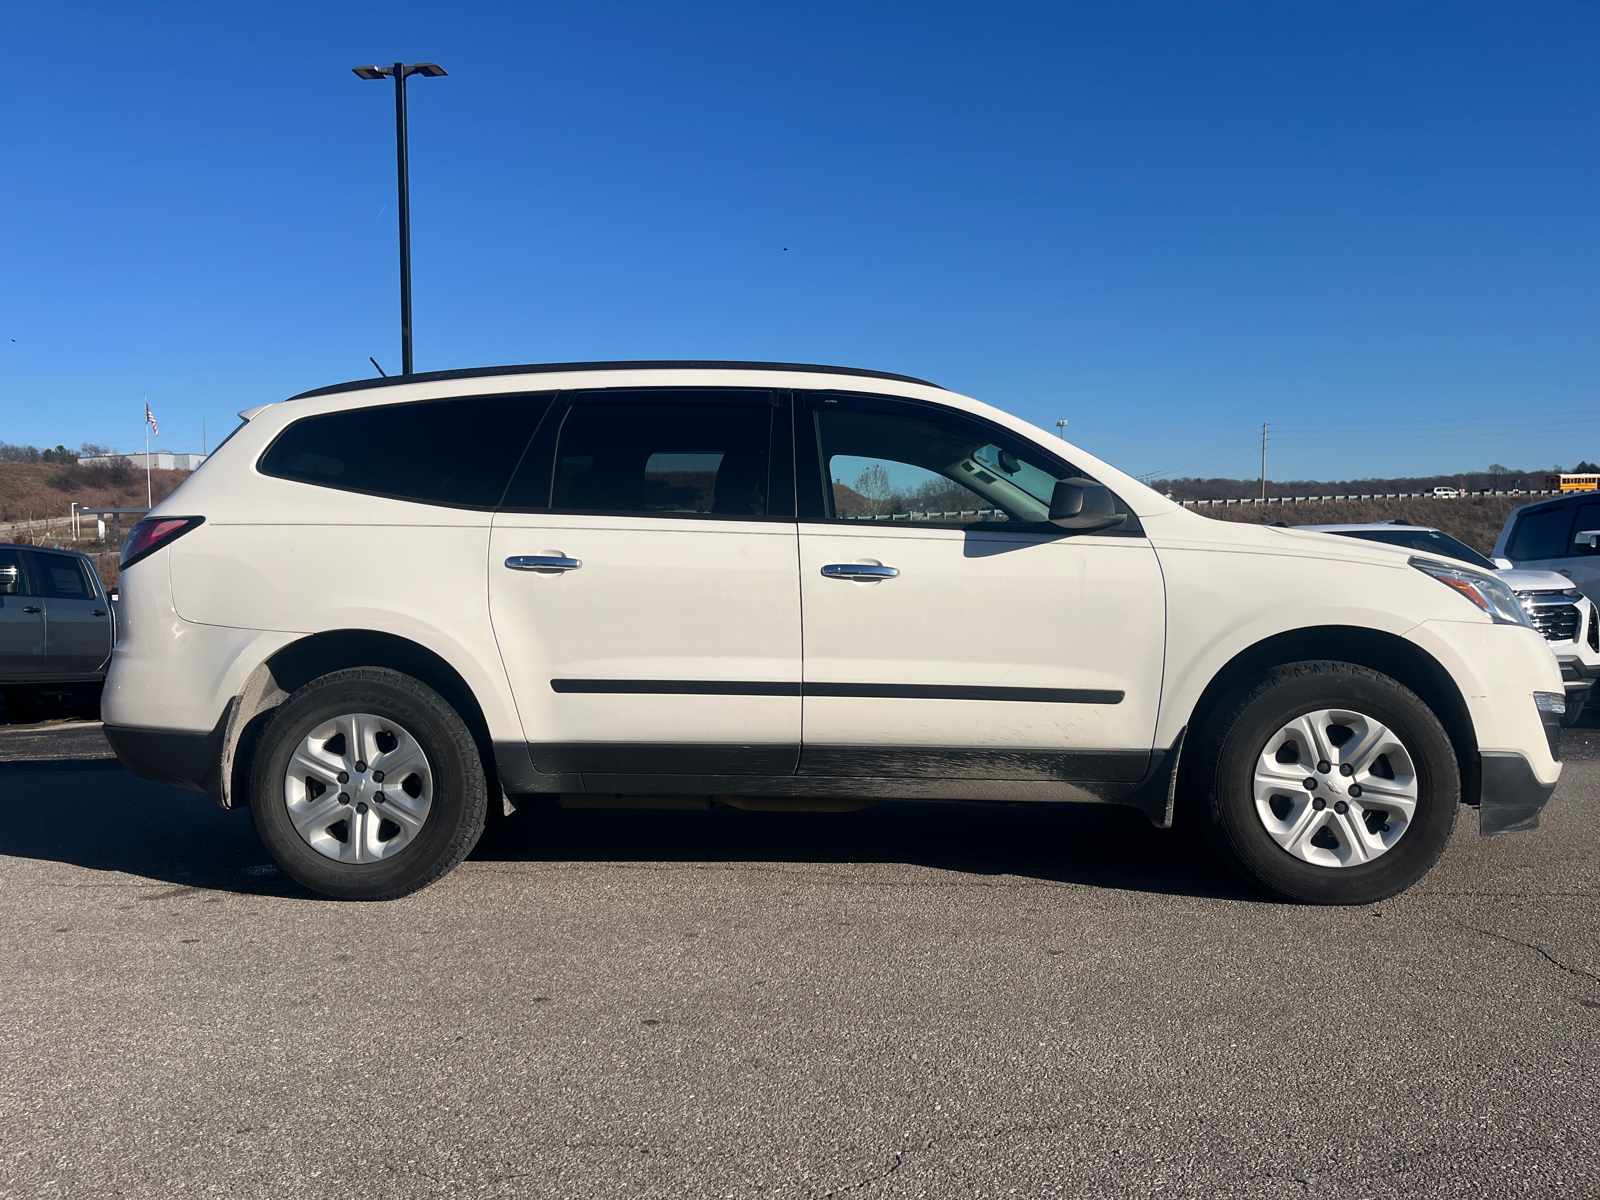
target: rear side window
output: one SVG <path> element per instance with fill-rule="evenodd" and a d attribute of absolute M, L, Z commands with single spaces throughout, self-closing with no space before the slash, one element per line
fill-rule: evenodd
<path fill-rule="evenodd" d="M 1565 557 L 1569 552 L 1568 541 L 1571 513 L 1570 507 L 1561 506 L 1525 514 L 1518 522 L 1508 549 L 1509 557 L 1515 561 L 1522 561 Z"/>
<path fill-rule="evenodd" d="M 82 560 L 72 557 L 35 551 L 34 557 L 43 585 L 43 594 L 48 597 L 62 599 L 93 599 L 97 593 L 87 577 Z"/>
<path fill-rule="evenodd" d="M 659 401 L 643 403 L 583 402 L 574 405 L 563 424 L 557 447 L 552 505 L 555 510 L 574 511 L 758 517 L 767 515 L 771 431 L 774 409 L 770 402 L 722 400 L 705 403 Z"/>
<path fill-rule="evenodd" d="M 451 399 L 363 408 L 305 418 L 286 428 L 262 456 L 258 467 L 264 474 L 320 486 L 451 507 L 495 508 L 551 397 L 551 393 Z"/>

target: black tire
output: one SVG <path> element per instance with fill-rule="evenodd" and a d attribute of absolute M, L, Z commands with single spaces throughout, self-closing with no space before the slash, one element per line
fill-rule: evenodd
<path fill-rule="evenodd" d="M 442 878 L 470 853 L 485 828 L 487 786 L 480 753 L 464 721 L 442 697 L 416 679 L 389 669 L 365 667 L 338 671 L 306 683 L 278 708 L 263 732 L 252 762 L 249 805 L 254 825 L 269 854 L 285 873 L 312 890 L 335 899 L 389 900 L 414 892 Z M 373 863 L 339 862 L 319 852 L 300 836 L 290 818 L 284 782 L 292 755 L 319 724 L 348 713 L 365 713 L 395 721 L 420 745 L 432 774 L 432 804 L 419 831 L 398 851 Z"/>
<path fill-rule="evenodd" d="M 1586 689 L 1581 692 L 1568 694 L 1567 707 L 1560 719 L 1561 727 L 1571 727 L 1576 726 L 1583 716 L 1586 709 L 1590 690 Z"/>
<path fill-rule="evenodd" d="M 1200 730 L 1191 784 L 1198 788 L 1207 835 L 1215 851 L 1249 882 L 1279 898 L 1302 903 L 1346 905 L 1369 904 L 1397 894 L 1420 880 L 1440 857 L 1454 829 L 1460 802 L 1460 767 L 1450 737 L 1430 707 L 1398 681 L 1368 668 L 1339 661 L 1289 663 L 1270 670 L 1253 686 L 1235 693 Z M 1255 771 L 1271 737 L 1295 718 L 1321 710 L 1347 708 L 1379 721 L 1398 737 L 1414 764 L 1418 800 L 1410 824 L 1389 849 L 1358 865 L 1326 866 L 1304 861 L 1273 840 L 1255 806 Z"/>

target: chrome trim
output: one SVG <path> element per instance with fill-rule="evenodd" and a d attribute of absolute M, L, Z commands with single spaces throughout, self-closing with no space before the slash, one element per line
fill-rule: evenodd
<path fill-rule="evenodd" d="M 525 555 L 506 558 L 504 565 L 509 569 L 553 574 L 578 569 L 582 564 L 579 559 L 554 555 Z"/>
<path fill-rule="evenodd" d="M 862 581 L 875 581 L 896 577 L 900 574 L 897 568 L 881 565 L 848 563 L 846 564 L 831 564 L 822 566 L 821 573 L 823 577 Z"/>

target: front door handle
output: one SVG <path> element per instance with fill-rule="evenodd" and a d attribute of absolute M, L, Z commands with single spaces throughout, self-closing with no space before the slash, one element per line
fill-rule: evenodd
<path fill-rule="evenodd" d="M 25 606 L 22 611 L 27 614 L 38 614 L 43 610 L 37 606 Z"/>
<path fill-rule="evenodd" d="M 91 610 L 90 615 L 96 617 L 104 617 L 106 614 L 104 610 L 94 609 L 96 610 Z"/>
<path fill-rule="evenodd" d="M 831 578 L 864 581 L 875 581 L 896 577 L 900 574 L 897 568 L 873 564 L 846 563 L 823 565 L 820 573 L 827 578 Z"/>
<path fill-rule="evenodd" d="M 505 561 L 505 566 L 513 570 L 549 573 L 560 573 L 581 567 L 581 561 L 577 559 L 558 555 L 526 555 L 509 557 Z"/>

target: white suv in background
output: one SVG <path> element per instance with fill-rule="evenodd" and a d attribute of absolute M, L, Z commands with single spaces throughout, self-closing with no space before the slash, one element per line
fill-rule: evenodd
<path fill-rule="evenodd" d="M 1364 524 L 1299 525 L 1294 528 L 1363 539 L 1460 560 L 1482 570 L 1493 571 L 1511 588 L 1528 612 L 1533 626 L 1547 639 L 1563 674 L 1566 696 L 1565 725 L 1572 725 L 1580 718 L 1591 695 L 1594 682 L 1600 678 L 1600 616 L 1593 601 L 1584 595 L 1567 576 L 1548 570 L 1531 570 L 1498 565 L 1457 539 L 1437 529 L 1395 520 Z"/>
<path fill-rule="evenodd" d="M 249 806 L 266 848 L 290 876 L 331 897 L 398 897 L 442 876 L 473 848 L 491 803 L 539 794 L 586 805 L 712 804 L 828 811 L 892 798 L 1129 804 L 1160 826 L 1192 820 L 1243 875 L 1277 896 L 1326 904 L 1372 902 L 1415 883 L 1444 850 L 1462 803 L 1478 807 L 1481 833 L 1533 827 L 1555 784 L 1563 686 L 1554 658 L 1514 596 L 1492 572 L 1386 546 L 1203 518 L 1023 420 L 923 381 L 876 372 L 792 364 L 616 363 L 485 368 L 340 384 L 242 414 L 247 422 L 133 532 L 124 554 L 120 631 L 103 703 L 107 737 L 130 770 Z"/>

